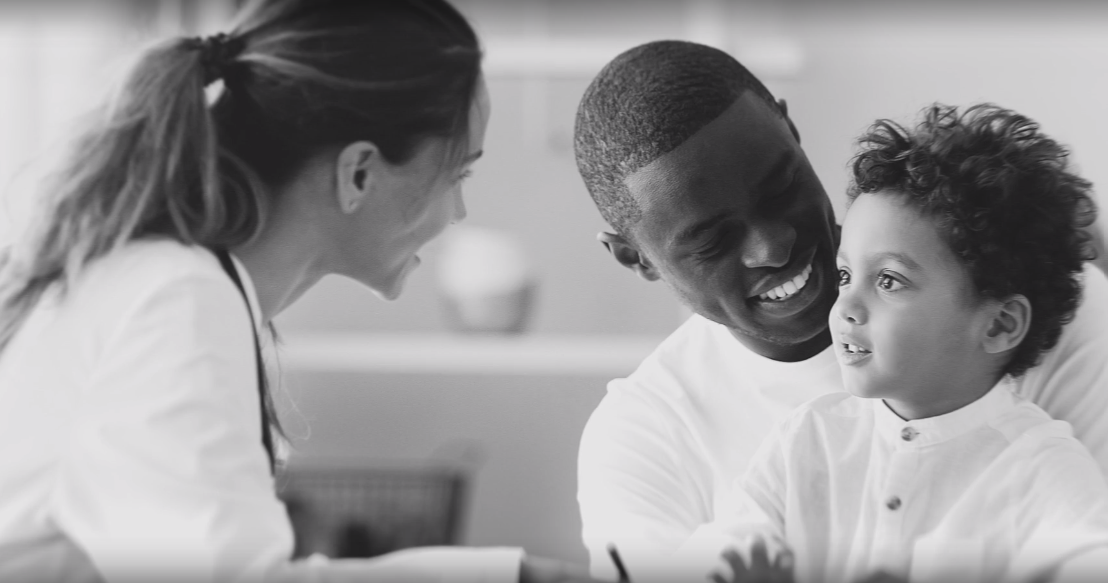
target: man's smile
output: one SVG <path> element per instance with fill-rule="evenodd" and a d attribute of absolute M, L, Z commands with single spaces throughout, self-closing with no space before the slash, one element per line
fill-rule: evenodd
<path fill-rule="evenodd" d="M 753 292 L 747 299 L 747 303 L 750 308 L 776 318 L 792 316 L 801 312 L 816 302 L 821 296 L 825 269 L 820 264 L 818 257 L 818 246 L 814 246 L 801 255 L 789 266 L 775 273 L 765 276 L 751 288 Z"/>

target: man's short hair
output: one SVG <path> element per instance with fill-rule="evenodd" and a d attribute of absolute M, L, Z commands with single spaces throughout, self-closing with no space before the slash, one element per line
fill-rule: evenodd
<path fill-rule="evenodd" d="M 604 67 L 585 92 L 577 112 L 574 143 L 577 166 L 589 192 L 603 217 L 620 235 L 628 236 L 628 228 L 640 218 L 641 210 L 624 184 L 626 177 L 674 149 L 729 108 L 745 91 L 751 90 L 780 114 L 780 109 L 772 95 L 756 77 L 730 55 L 716 48 L 685 41 L 657 41 L 635 47 L 621 54 Z"/>
<path fill-rule="evenodd" d="M 847 194 L 851 202 L 864 192 L 900 197 L 932 219 L 957 258 L 967 267 L 979 296 L 1001 300 L 1019 293 L 1031 303 L 1032 317 L 1028 332 L 1003 372 L 1017 377 L 1036 364 L 1057 343 L 1063 325 L 1071 320 L 1081 298 L 1083 262 L 1094 257 L 1089 235 L 1082 230 L 1095 221 L 1096 208 L 1091 196 L 1092 184 L 1070 171 L 1065 148 L 1040 132 L 1038 124 L 1021 114 L 990 104 L 979 104 L 963 110 L 937 103 L 923 110 L 919 124 L 910 130 L 890 120 L 879 120 L 859 139 L 860 149 L 852 164 L 853 180 Z"/>

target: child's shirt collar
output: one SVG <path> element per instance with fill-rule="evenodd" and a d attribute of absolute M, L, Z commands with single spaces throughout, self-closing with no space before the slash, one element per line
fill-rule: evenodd
<path fill-rule="evenodd" d="M 873 399 L 875 422 L 875 431 L 879 438 L 895 444 L 900 448 L 918 448 L 946 441 L 988 424 L 997 418 L 1013 409 L 1017 403 L 1017 398 L 1013 392 L 1011 382 L 1005 377 L 980 398 L 961 408 L 946 414 L 928 418 L 906 421 L 893 412 L 882 399 Z"/>

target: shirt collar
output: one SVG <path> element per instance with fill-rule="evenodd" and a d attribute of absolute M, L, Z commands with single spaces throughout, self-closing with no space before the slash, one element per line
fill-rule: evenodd
<path fill-rule="evenodd" d="M 1016 406 L 1016 398 L 1012 390 L 1012 385 L 1005 377 L 980 398 L 964 407 L 943 415 L 910 421 L 904 420 L 894 413 L 882 399 L 873 399 L 876 432 L 884 439 L 905 448 L 919 448 L 949 440 L 958 437 L 987 424 Z"/>

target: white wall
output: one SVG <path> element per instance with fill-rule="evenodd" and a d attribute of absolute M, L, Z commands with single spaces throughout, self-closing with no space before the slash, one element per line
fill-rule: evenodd
<path fill-rule="evenodd" d="M 1101 161 L 1108 158 L 1108 113 L 1103 96 L 1108 92 L 1108 4 L 1089 2 L 1013 3 L 987 2 L 877 3 L 863 2 L 809 3 L 793 12 L 794 32 L 805 48 L 807 63 L 785 95 L 807 152 L 830 195 L 841 205 L 846 184 L 846 163 L 854 151 L 853 140 L 880 116 L 910 122 L 921 107 L 938 100 L 955 106 L 990 100 L 1040 121 L 1044 132 L 1070 147 L 1082 174 L 1097 185 L 1108 184 L 1108 168 Z M 1108 198 L 1100 194 L 1101 207 L 1108 206 Z"/>

